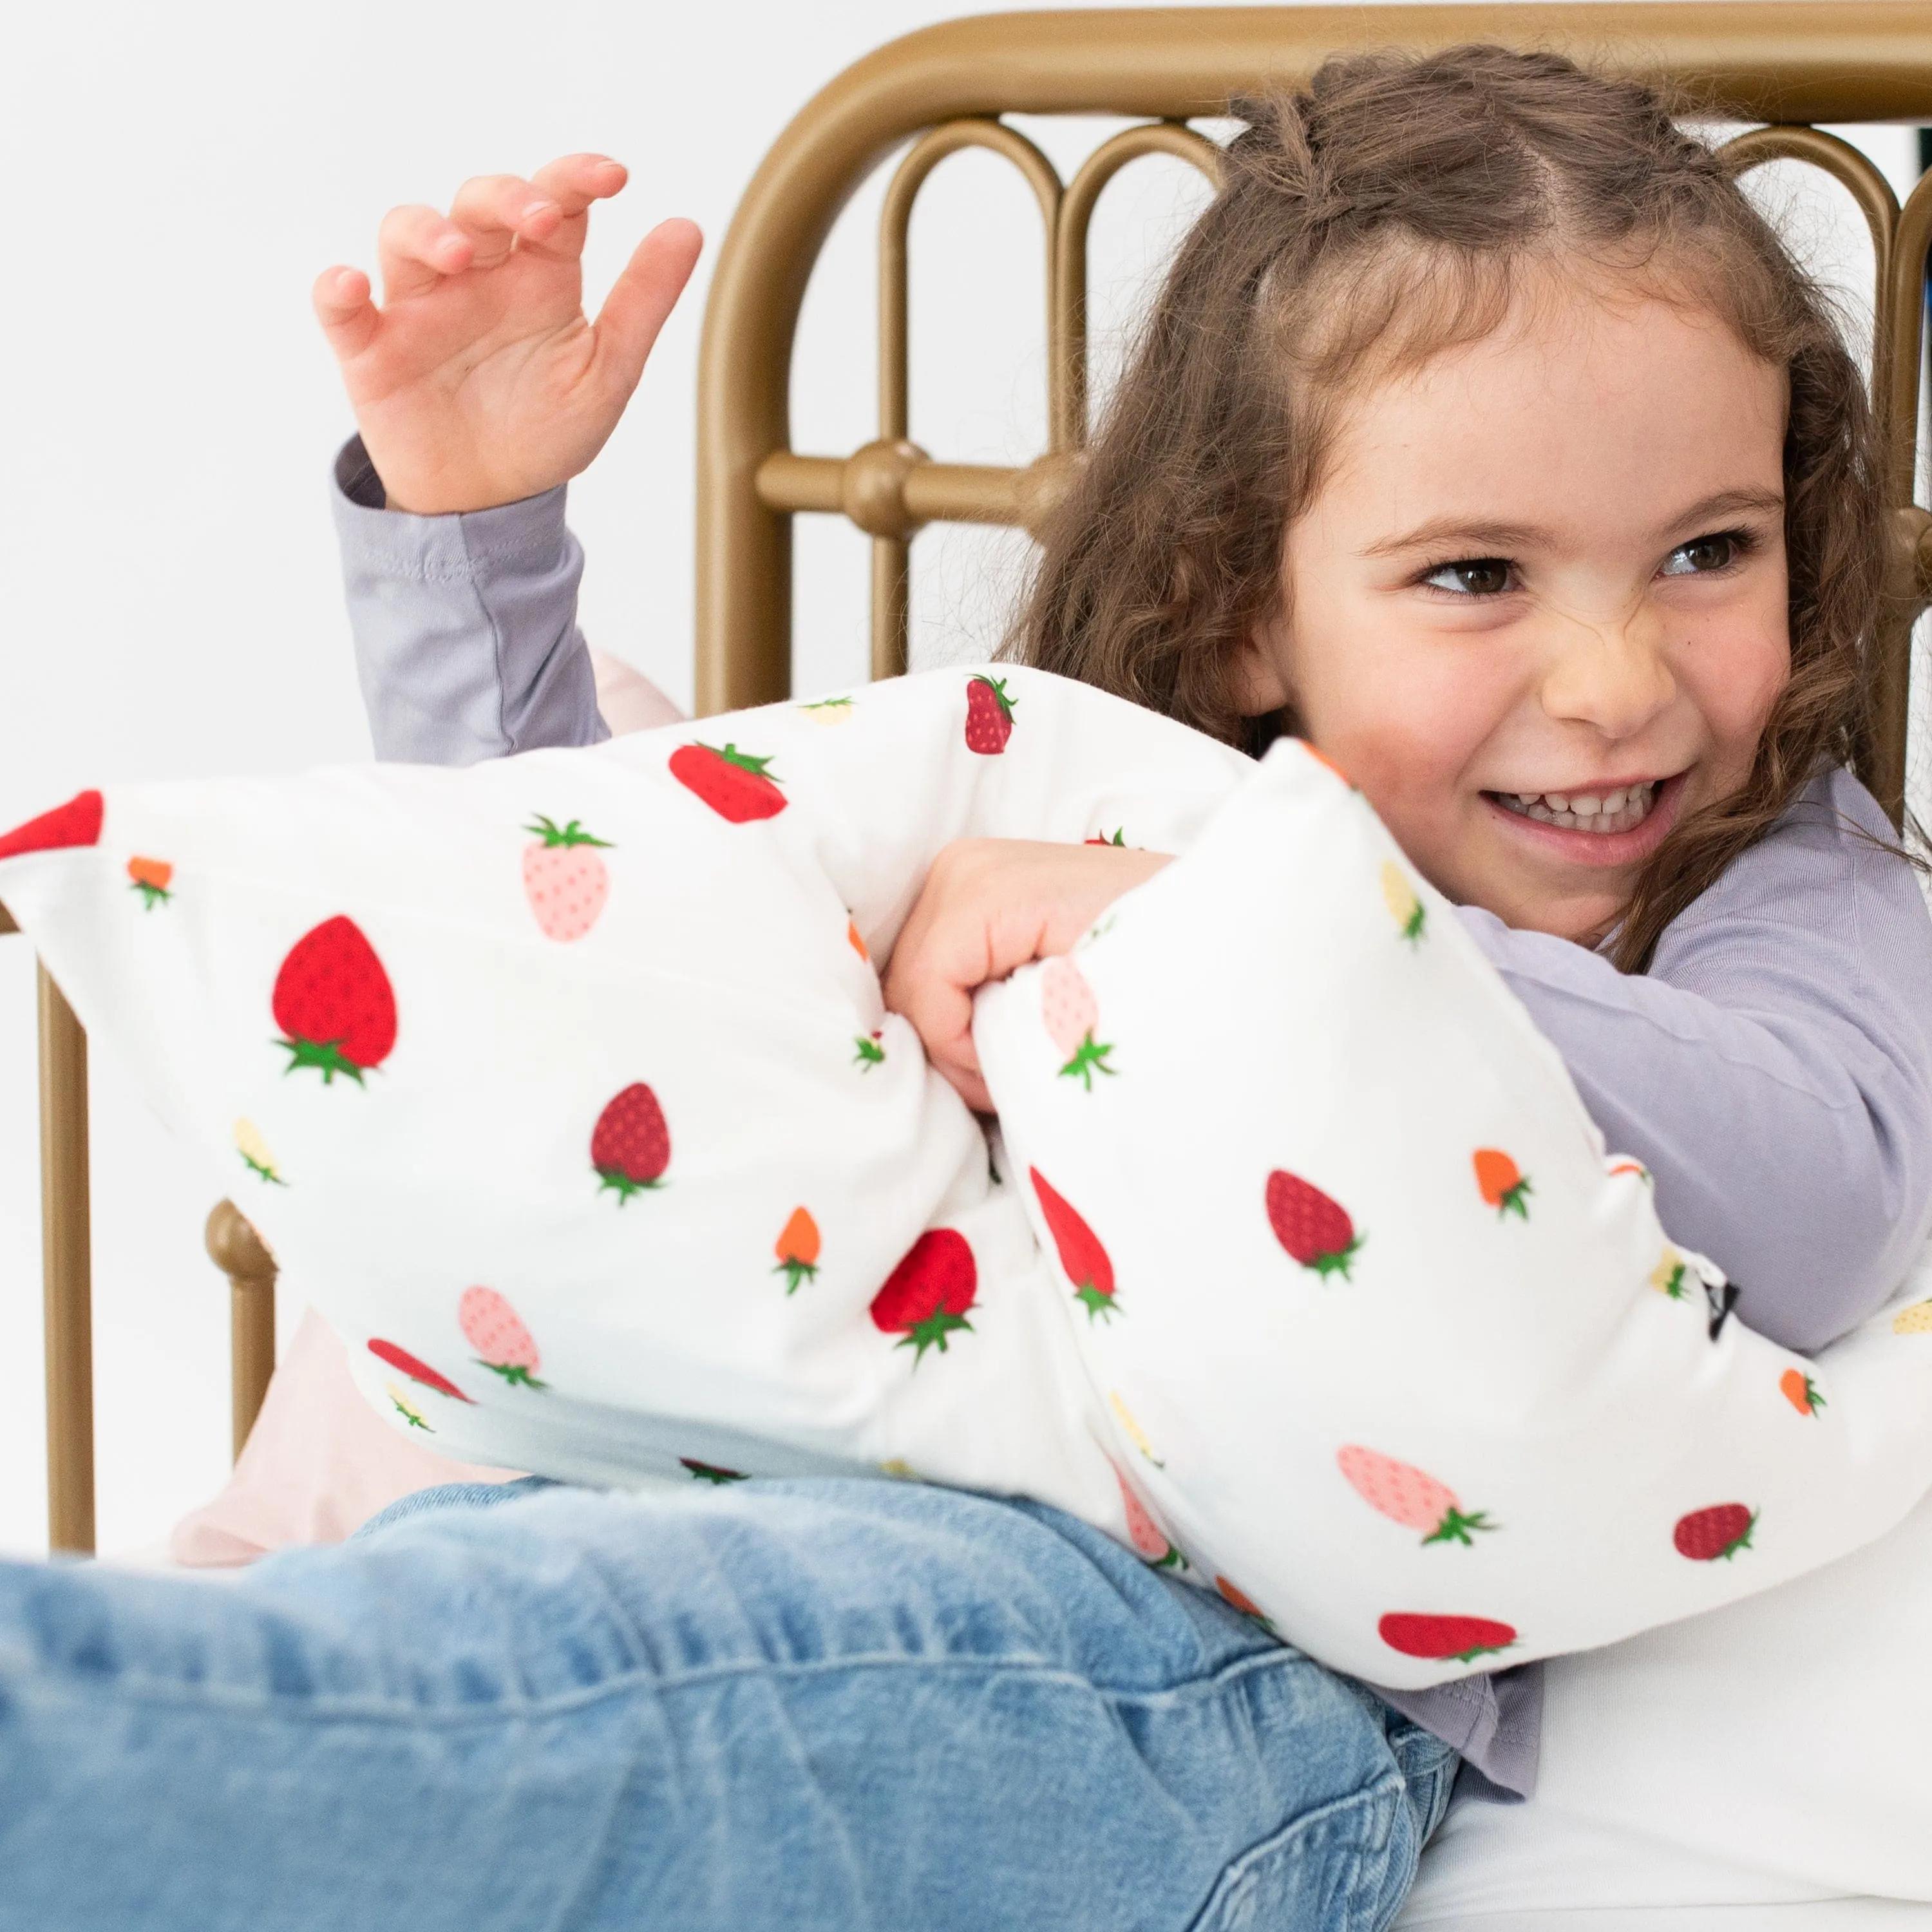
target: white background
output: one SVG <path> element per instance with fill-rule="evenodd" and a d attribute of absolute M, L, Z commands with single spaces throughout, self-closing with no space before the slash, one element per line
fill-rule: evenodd
<path fill-rule="evenodd" d="M 563 0 L 537 10 L 496 0 L 340 0 L 327 9 L 126 3 L 28 9 L 10 18 L 0 125 L 12 196 L 0 336 L 5 405 L 0 488 L 0 827 L 94 784 L 364 760 L 370 754 L 344 620 L 326 495 L 328 459 L 350 423 L 307 302 L 312 277 L 338 260 L 372 266 L 376 223 L 398 201 L 446 202 L 466 173 L 532 169 L 560 152 L 598 148 L 631 165 L 632 186 L 594 220 L 586 275 L 593 302 L 650 222 L 681 212 L 718 238 L 757 160 L 812 90 L 874 46 L 956 10 L 918 0 L 720 0 L 705 8 Z M 172 1145 L 105 1064 L 93 1077 L 100 1540 L 107 1550 L 149 1542 L 218 1486 L 226 1464 L 226 1286 L 201 1253 L 200 1224 L 224 1184 Z M 913 434 L 937 456 L 1023 461 L 1040 446 L 1043 412 L 1040 250 L 1028 191 L 991 158 L 968 154 L 942 165 L 914 221 Z M 590 554 L 582 612 L 590 637 L 688 701 L 694 370 L 708 256 L 612 444 L 572 494 L 572 518 Z M 31 957 L 18 939 L 0 941 L 0 1549 L 45 1546 Z M 871 246 L 881 181 L 876 176 L 834 233 L 808 302 L 797 359 L 794 446 L 842 453 L 874 435 Z M 1024 543 L 971 531 L 932 531 L 916 548 L 915 658 L 978 656 L 997 641 Z M 1111 353 L 1199 192 L 1178 164 L 1131 168 L 1104 199 L 1095 232 L 1096 340 Z M 862 674 L 866 546 L 842 525 L 800 520 L 797 683 L 821 688 Z M 1870 262 L 1849 208 L 1771 182 L 1822 264 L 1852 280 Z M 1066 172 L 1106 124 L 1026 124 Z M 1860 137 L 1903 190 L 1916 170 L 1910 134 L 1884 129 Z"/>

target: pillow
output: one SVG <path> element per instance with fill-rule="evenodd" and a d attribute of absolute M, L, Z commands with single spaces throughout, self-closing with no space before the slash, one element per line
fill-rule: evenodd
<path fill-rule="evenodd" d="M 1214 1586 L 1336 1668 L 1407 1688 L 1598 1642 L 1761 1588 L 1882 1532 L 1926 1486 L 1932 1353 L 1886 1322 L 1811 1366 L 1726 1323 L 1720 1276 L 1665 1240 L 1636 1165 L 1608 1159 L 1556 1055 L 1343 778 L 1293 743 L 1259 767 L 1168 721 L 1036 672 L 955 671 L 458 772 L 394 768 L 88 795 L 0 842 L 0 889 L 101 1044 L 135 1060 L 160 1111 L 254 1181 L 250 1216 L 344 1337 L 364 1392 L 446 1454 L 582 1480 L 879 1469 L 1042 1497 Z M 1113 911 L 1078 952 L 983 994 L 977 1034 L 1012 1153 L 1000 1180 L 975 1121 L 882 1004 L 868 956 L 890 944 L 938 848 L 966 835 L 1128 839 L 1186 854 Z"/>
<path fill-rule="evenodd" d="M 1494 1913 L 1568 1914 L 1588 1906 L 1654 1907 L 1856 1894 L 1932 1904 L 1932 1779 L 1922 1745 L 1932 1726 L 1932 1674 L 1924 1664 L 1932 1616 L 1932 1502 L 1922 1502 L 1901 1524 L 1864 1550 L 1771 1592 L 1548 1666 L 1537 1796 L 1520 1807 L 1459 1803 L 1426 1855 L 1403 1925 L 1491 1925 Z M 1932 1293 L 1932 1262 L 1921 1261 L 1913 1286 L 1921 1299 Z"/>

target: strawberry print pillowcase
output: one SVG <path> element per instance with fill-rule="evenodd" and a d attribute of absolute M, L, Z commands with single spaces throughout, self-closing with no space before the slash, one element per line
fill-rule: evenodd
<path fill-rule="evenodd" d="M 1878 1534 L 1932 1475 L 1932 1325 L 1905 1307 L 1807 1364 L 1727 1322 L 1721 1278 L 1658 1228 L 1641 1169 L 1606 1156 L 1556 1054 L 1344 779 L 1292 743 L 1261 764 L 1085 686 L 1006 668 L 946 672 L 458 772 L 394 766 L 86 794 L 0 840 L 0 891 L 104 1050 L 133 1062 L 161 1115 L 200 1144 L 303 1293 L 345 1339 L 364 1393 L 397 1426 L 450 1456 L 598 1484 L 857 1471 L 1033 1495 L 1082 1515 L 1346 1671 L 1406 1686 L 1599 1642 L 1761 1588 Z M 1184 855 L 1112 910 L 1077 951 L 982 994 L 976 1030 L 1004 1133 L 988 1137 L 880 1003 L 877 972 L 938 848 L 960 836 L 1109 839 Z"/>

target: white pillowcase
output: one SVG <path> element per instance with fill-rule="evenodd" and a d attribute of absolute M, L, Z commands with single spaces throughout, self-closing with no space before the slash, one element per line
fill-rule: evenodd
<path fill-rule="evenodd" d="M 136 1060 L 160 1111 L 226 1162 L 290 1277 L 342 1334 L 370 1398 L 446 1454 L 585 1480 L 873 1469 L 1042 1497 L 1222 1592 L 1335 1668 L 1407 1688 L 1611 1640 L 1763 1588 L 1880 1534 L 1932 1480 L 1932 1323 L 1898 1309 L 1810 1364 L 1726 1322 L 1716 1270 L 1667 1243 L 1640 1168 L 1607 1156 L 1558 1056 L 1345 778 L 1293 742 L 1257 766 L 1168 720 L 1037 672 L 934 672 L 812 706 L 786 706 L 454 772 L 396 767 L 115 791 L 0 843 L 0 890 L 103 1046 Z M 938 849 L 959 836 L 1110 838 L 1185 854 L 1114 909 L 1076 951 L 982 994 L 975 1030 L 1011 1154 L 1000 1184 L 974 1120 L 882 1003 L 869 957 L 890 944 Z"/>

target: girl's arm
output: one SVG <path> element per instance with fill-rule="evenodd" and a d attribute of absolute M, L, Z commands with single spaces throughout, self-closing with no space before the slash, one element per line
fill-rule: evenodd
<path fill-rule="evenodd" d="M 610 735 L 598 712 L 590 658 L 575 617 L 583 553 L 564 523 L 566 488 L 471 514 L 417 516 L 386 508 L 384 489 L 358 437 L 338 458 L 332 496 L 358 676 L 378 758 L 458 766 L 539 747 L 591 745 Z"/>
<path fill-rule="evenodd" d="M 1932 1209 L 1932 924 L 1912 869 L 1870 842 L 1892 836 L 1877 805 L 1847 772 L 1816 780 L 1790 814 L 1666 932 L 1648 975 L 1620 975 L 1605 959 L 1557 938 L 1508 928 L 1490 914 L 1465 908 L 1464 921 L 1563 1058 L 1612 1148 L 1642 1160 L 1654 1174 L 1660 1219 L 1676 1239 L 1712 1256 L 1739 1286 L 1738 1316 L 1758 1332 L 1795 1349 L 1816 1349 L 1858 1324 L 1893 1292 L 1925 1238 Z"/>
<path fill-rule="evenodd" d="M 1654 1176 L 1660 1217 L 1675 1238 L 1714 1258 L 1740 1286 L 1739 1316 L 1760 1334 L 1793 1348 L 1815 1349 L 1856 1325 L 1892 1292 L 1924 1239 L 1932 1215 L 1932 923 L 1910 868 L 1859 835 L 1891 836 L 1876 803 L 1847 772 L 1816 782 L 1783 821 L 1667 930 L 1648 976 L 1623 976 L 1602 957 L 1566 940 L 1508 928 L 1490 913 L 1464 908 L 1465 923 L 1561 1054 L 1612 1150 L 1641 1159 Z M 886 1000 L 919 1029 L 935 1063 L 976 1107 L 988 1105 L 966 1028 L 972 987 L 1067 944 L 1102 908 L 1165 862 L 1157 855 L 1083 848 L 1030 848 L 1007 861 L 997 842 L 935 866 L 889 967 Z"/>

